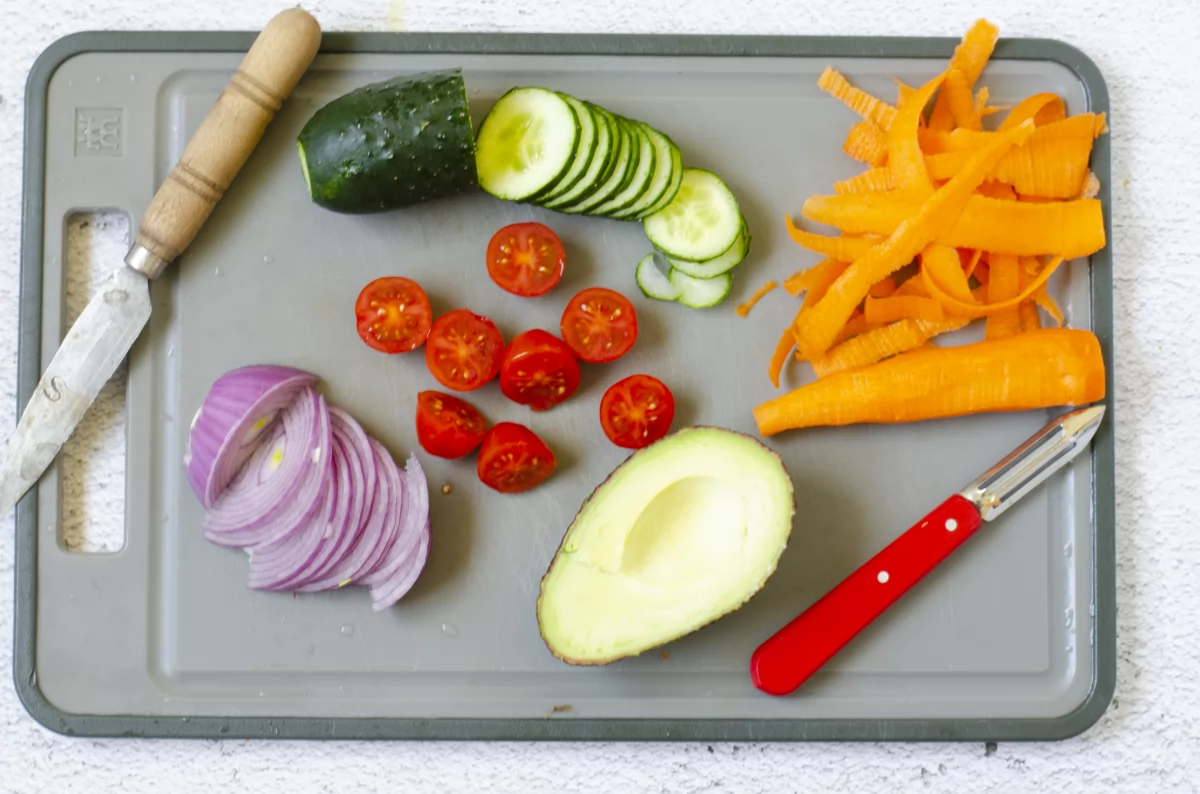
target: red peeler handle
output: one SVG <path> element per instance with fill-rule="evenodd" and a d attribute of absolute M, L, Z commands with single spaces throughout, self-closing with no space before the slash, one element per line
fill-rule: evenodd
<path fill-rule="evenodd" d="M 759 647 L 751 659 L 751 674 L 754 685 L 768 694 L 783 695 L 794 691 L 865 628 L 977 531 L 983 522 L 978 510 L 970 501 L 957 494 L 949 498 Z"/>

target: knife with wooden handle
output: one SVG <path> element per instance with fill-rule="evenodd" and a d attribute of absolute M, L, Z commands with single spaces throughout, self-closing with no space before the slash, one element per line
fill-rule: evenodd
<path fill-rule="evenodd" d="M 150 316 L 149 283 L 188 247 L 256 146 L 266 128 L 316 56 L 322 32 L 314 17 L 297 7 L 276 15 L 258 36 L 229 83 L 184 150 L 177 164 L 155 195 L 141 221 L 135 241 L 124 262 L 94 296 L 65 337 L 38 384 L 17 425 L 0 472 L 0 516 L 6 515 L 45 471 L 140 334 Z"/>
<path fill-rule="evenodd" d="M 770 695 L 786 695 L 797 689 L 855 637 L 979 530 L 985 521 L 991 521 L 1088 448 L 1104 416 L 1105 406 L 1098 405 L 1071 411 L 1055 419 L 959 493 L 955 493 L 760 646 L 752 656 L 750 668 L 754 686 Z"/>

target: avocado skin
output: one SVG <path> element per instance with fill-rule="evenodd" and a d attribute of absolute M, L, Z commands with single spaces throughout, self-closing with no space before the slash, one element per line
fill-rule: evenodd
<path fill-rule="evenodd" d="M 638 654 L 619 655 L 603 659 L 576 659 L 562 655 L 552 647 L 542 631 L 542 618 L 541 614 L 547 579 L 565 544 L 575 524 L 586 511 L 594 495 L 619 472 L 648 450 L 668 439 L 697 430 L 716 430 L 745 438 L 755 443 L 783 466 L 782 460 L 776 452 L 754 437 L 723 428 L 698 425 L 677 431 L 644 448 L 637 450 L 611 472 L 586 498 L 566 531 L 541 580 L 536 605 L 540 636 L 552 656 L 570 665 L 577 666 L 603 666 Z M 774 563 L 763 578 L 762 583 L 735 607 L 721 614 L 715 615 L 706 623 L 681 630 L 678 634 L 664 640 L 653 648 L 646 648 L 642 653 L 662 646 L 700 630 L 722 618 L 735 612 L 757 594 L 774 573 L 787 545 L 786 541 Z M 795 498 L 793 488 L 790 506 L 789 525 L 795 514 Z"/>
<path fill-rule="evenodd" d="M 363 86 L 328 103 L 314 114 L 298 136 L 300 155 L 306 161 L 310 196 L 317 205 L 341 213 L 374 213 L 464 192 L 477 186 L 474 138 L 461 68 L 400 77 Z"/>

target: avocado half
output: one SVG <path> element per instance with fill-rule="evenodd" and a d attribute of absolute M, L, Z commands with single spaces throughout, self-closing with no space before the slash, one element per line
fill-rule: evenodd
<path fill-rule="evenodd" d="M 777 454 L 747 435 L 717 428 L 697 427 L 676 432 L 633 454 L 584 501 L 541 583 L 537 614 L 541 634 L 551 653 L 570 665 L 602 665 L 649 650 L 690 633 L 742 606 L 762 587 L 774 571 L 790 535 L 795 508 L 792 481 Z"/>

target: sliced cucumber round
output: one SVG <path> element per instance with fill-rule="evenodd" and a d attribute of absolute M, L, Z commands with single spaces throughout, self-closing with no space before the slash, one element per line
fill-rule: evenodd
<path fill-rule="evenodd" d="M 638 285 L 643 294 L 652 299 L 664 301 L 676 301 L 683 293 L 683 289 L 672 283 L 667 274 L 659 266 L 656 260 L 657 255 L 652 252 L 646 256 L 638 263 L 635 273 L 635 277 Z"/>
<path fill-rule="evenodd" d="M 639 148 L 639 157 L 638 164 L 627 185 L 615 196 L 602 204 L 590 210 L 590 214 L 609 217 L 616 217 L 631 205 L 640 199 L 650 185 L 656 170 L 656 147 L 644 124 L 625 120 Z"/>
<path fill-rule="evenodd" d="M 698 169 L 685 169 L 678 193 L 669 205 L 643 220 L 645 231 L 652 244 L 669 256 L 701 263 L 719 256 L 733 245 L 741 229 L 741 214 L 733 194 L 718 177 L 710 172 Z"/>
<path fill-rule="evenodd" d="M 572 107 L 579 125 L 579 134 L 572 163 L 568 169 L 558 181 L 528 199 L 534 203 L 540 203 L 565 192 L 575 185 L 587 170 L 596 151 L 597 143 L 597 122 L 585 104 L 576 98 L 560 93 L 561 97 Z"/>
<path fill-rule="evenodd" d="M 666 256 L 667 263 L 673 268 L 693 278 L 706 279 L 718 277 L 732 270 L 743 261 L 749 251 L 750 237 L 748 229 L 743 218 L 742 229 L 734 243 L 727 251 L 713 259 L 702 262 L 693 262 Z"/>
<path fill-rule="evenodd" d="M 668 275 L 670 283 L 681 291 L 676 301 L 691 308 L 699 309 L 712 307 L 721 302 L 730 291 L 732 282 L 732 275 L 728 272 L 717 277 L 700 279 L 694 278 L 676 269 L 672 269 Z"/>
<path fill-rule="evenodd" d="M 586 170 L 575 184 L 562 192 L 539 202 L 542 206 L 552 209 L 569 206 L 590 194 L 598 183 L 606 178 L 615 160 L 616 150 L 619 139 L 615 123 L 605 111 L 585 102 L 584 104 L 591 116 L 596 129 L 596 147 L 595 152 Z"/>
<path fill-rule="evenodd" d="M 682 163 L 682 156 L 680 150 L 673 145 L 670 181 L 665 191 L 658 201 L 634 217 L 637 220 L 642 220 L 660 211 L 670 204 L 677 195 L 683 179 L 684 169 Z"/>
<path fill-rule="evenodd" d="M 682 172 L 681 158 L 678 149 L 669 137 L 648 125 L 642 124 L 643 132 L 649 137 L 655 148 L 655 168 L 641 196 L 624 208 L 610 216 L 620 219 L 636 218 L 663 202 L 663 198 L 673 183 L 677 183 L 676 169 Z"/>
<path fill-rule="evenodd" d="M 615 196 L 628 184 L 637 168 L 640 158 L 640 142 L 624 119 L 614 115 L 615 120 L 620 131 L 621 140 L 615 167 L 606 181 L 598 186 L 595 191 L 576 206 L 563 211 L 586 214 Z"/>
<path fill-rule="evenodd" d="M 481 125 L 476 142 L 476 160 L 480 186 L 489 193 L 501 199 L 520 201 L 525 200 L 557 182 L 572 166 L 581 126 L 571 105 L 559 94 L 543 88 L 523 87 L 512 89 L 497 101 Z"/>

